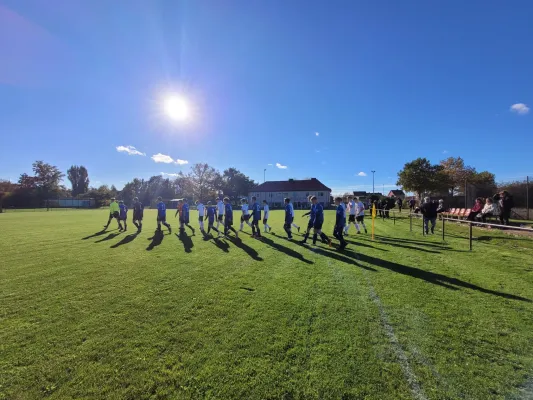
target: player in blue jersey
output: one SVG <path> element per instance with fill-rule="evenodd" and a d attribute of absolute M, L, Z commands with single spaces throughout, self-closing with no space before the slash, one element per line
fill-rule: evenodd
<path fill-rule="evenodd" d="M 234 232 L 237 239 L 238 239 L 238 233 L 233 227 L 233 212 L 232 207 L 230 203 L 230 199 L 226 196 L 223 201 L 225 206 L 224 209 L 224 237 L 227 238 L 230 230 Z"/>
<path fill-rule="evenodd" d="M 184 226 L 186 226 L 192 231 L 193 237 L 195 234 L 195 230 L 190 224 L 190 208 L 188 202 L 186 198 L 184 198 L 183 200 L 182 198 L 182 203 L 180 215 L 180 230 L 183 234 L 184 230 Z"/>
<path fill-rule="evenodd" d="M 338 250 L 342 251 L 348 245 L 344 238 L 344 231 L 346 220 L 346 213 L 345 208 L 342 204 L 343 200 L 340 196 L 335 198 L 335 203 L 337 207 L 336 210 L 336 219 L 333 233 L 334 237 L 338 239 L 340 243 Z"/>
<path fill-rule="evenodd" d="M 284 200 L 285 208 L 285 217 L 284 230 L 286 231 L 289 240 L 292 240 L 291 224 L 293 223 L 293 210 L 292 205 L 289 198 L 285 198 Z"/>
<path fill-rule="evenodd" d="M 208 221 L 208 228 L 207 233 L 209 234 L 212 228 L 215 232 L 219 233 L 218 229 L 214 227 L 214 223 L 217 217 L 217 208 L 211 205 L 213 204 L 209 201 L 208 200 L 207 205 L 205 220 L 206 218 Z"/>
<path fill-rule="evenodd" d="M 119 203 L 119 218 L 121 222 L 122 220 L 124 224 L 124 228 L 123 231 L 125 232 L 127 229 L 127 213 L 128 209 L 124 203 L 123 200 L 120 200 Z"/>
<path fill-rule="evenodd" d="M 303 217 L 309 215 L 309 221 L 307 227 L 306 233 L 304 235 L 304 239 L 300 242 L 304 244 L 305 244 L 307 239 L 308 239 L 311 229 L 313 229 L 314 222 L 315 216 L 315 206 L 312 202 L 311 200 L 313 196 L 311 194 L 309 197 L 308 195 L 308 200 L 311 204 L 311 208 L 309 212 L 303 214 Z"/>
<path fill-rule="evenodd" d="M 253 237 L 257 238 L 261 238 L 261 235 L 259 226 L 259 222 L 261 219 L 261 209 L 259 204 L 255 196 L 253 196 L 252 199 L 252 205 L 251 212 L 250 216 L 252 220 L 251 224 Z"/>
<path fill-rule="evenodd" d="M 313 225 L 314 232 L 313 237 L 313 244 L 316 245 L 317 236 L 319 235 L 324 243 L 328 243 L 331 248 L 331 240 L 322 232 L 322 228 L 324 221 L 324 210 L 322 205 L 318 201 L 317 196 L 312 196 L 312 202 L 315 207 L 315 217 Z"/>
<path fill-rule="evenodd" d="M 162 197 L 157 197 L 158 202 L 157 207 L 158 212 L 157 217 L 157 226 L 158 226 L 157 230 L 161 233 L 161 224 L 162 224 L 168 228 L 170 234 L 172 232 L 171 227 L 166 221 L 166 206 L 164 202 L 162 201 Z"/>
<path fill-rule="evenodd" d="M 133 206 L 133 223 L 137 228 L 139 233 L 141 232 L 142 228 L 142 224 L 144 207 L 142 203 L 139 201 L 137 197 L 136 197 L 132 200 L 134 201 Z"/>

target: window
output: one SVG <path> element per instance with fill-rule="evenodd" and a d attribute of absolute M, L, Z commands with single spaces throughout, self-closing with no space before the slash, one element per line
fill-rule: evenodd
<path fill-rule="evenodd" d="M 288 193 L 286 192 L 281 194 L 283 195 L 282 196 L 285 198 L 289 197 L 288 196 Z"/>
<path fill-rule="evenodd" d="M 319 192 L 318 195 L 319 196 L 324 196 L 324 193 L 323 192 Z"/>

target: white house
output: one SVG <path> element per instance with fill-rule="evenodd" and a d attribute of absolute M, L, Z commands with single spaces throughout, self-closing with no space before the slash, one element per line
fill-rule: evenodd
<path fill-rule="evenodd" d="M 315 178 L 304 180 L 289 179 L 288 181 L 268 181 L 256 187 L 249 192 L 249 198 L 255 196 L 260 203 L 264 200 L 272 207 L 282 207 L 285 198 L 290 198 L 293 205 L 297 208 L 309 208 L 308 196 L 313 195 L 317 197 L 319 203 L 325 206 L 330 204 L 331 189 L 326 186 Z"/>

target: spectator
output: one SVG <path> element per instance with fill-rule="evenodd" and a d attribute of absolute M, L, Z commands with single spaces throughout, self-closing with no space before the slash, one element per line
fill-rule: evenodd
<path fill-rule="evenodd" d="M 483 203 L 483 199 L 481 198 L 477 198 L 475 201 L 475 203 L 471 210 L 470 214 L 468 215 L 467 220 L 472 221 L 474 221 L 478 214 L 480 214 L 484 206 Z"/>
<path fill-rule="evenodd" d="M 444 206 L 444 201 L 445 200 L 441 199 L 438 201 L 437 212 L 439 214 L 445 212 L 446 210 Z"/>
<path fill-rule="evenodd" d="M 413 212 L 415 208 L 416 204 L 416 201 L 414 199 L 410 199 L 412 200 L 409 200 L 409 206 L 410 212 Z"/>
<path fill-rule="evenodd" d="M 494 196 L 493 200 L 498 203 L 500 211 L 499 218 L 501 224 L 505 225 L 509 225 L 509 219 L 511 215 L 511 211 L 514 206 L 514 201 L 512 196 L 506 191 L 502 191 Z"/>
<path fill-rule="evenodd" d="M 402 207 L 403 205 L 402 200 L 399 196 L 396 201 L 397 206 L 398 206 L 400 214 L 402 211 Z"/>
<path fill-rule="evenodd" d="M 419 208 L 423 216 L 425 234 L 429 234 L 429 223 L 431 223 L 431 233 L 433 234 L 435 229 L 437 214 L 437 204 L 432 202 L 429 197 L 425 197 L 423 205 Z"/>
<path fill-rule="evenodd" d="M 499 214 L 498 210 L 498 206 L 495 204 L 491 198 L 487 198 L 484 206 L 481 212 L 477 215 L 477 219 L 481 219 L 483 223 L 486 223 L 486 219 L 491 216 L 494 216 Z"/>

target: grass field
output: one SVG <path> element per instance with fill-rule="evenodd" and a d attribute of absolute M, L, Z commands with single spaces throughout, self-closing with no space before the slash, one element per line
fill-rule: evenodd
<path fill-rule="evenodd" d="M 444 243 L 438 235 L 423 238 L 420 228 L 410 232 L 407 220 L 376 221 L 376 241 L 368 235 L 350 235 L 348 251 L 340 254 L 324 245 L 304 246 L 283 239 L 282 212 L 273 211 L 270 222 L 274 229 L 261 243 L 244 234 L 241 240 L 205 240 L 199 235 L 180 239 L 175 233 L 154 238 L 155 211 L 147 210 L 143 233 L 98 232 L 107 218 L 107 211 L 68 211 L 0 214 L 0 399 L 169 399 L 525 399 L 533 397 L 533 240 L 477 229 L 474 251 L 469 252 L 465 228 L 447 224 L 448 239 Z M 326 212 L 326 232 L 330 235 L 334 213 Z"/>

